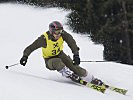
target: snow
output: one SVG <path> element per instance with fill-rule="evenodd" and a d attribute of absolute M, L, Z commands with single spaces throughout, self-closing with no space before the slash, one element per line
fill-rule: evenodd
<path fill-rule="evenodd" d="M 51 21 L 56 20 L 62 22 L 66 30 L 73 35 L 73 36 L 80 48 L 80 54 L 81 60 L 103 60 L 102 54 L 103 52 L 103 46 L 99 45 L 95 45 L 94 43 L 90 41 L 86 35 L 81 35 L 74 33 L 65 25 L 66 21 L 66 15 L 71 11 L 65 11 L 61 9 L 53 8 L 39 8 L 31 6 L 18 4 L 0 4 L 0 47 L 1 45 L 0 52 L 0 100 L 58 100 L 87 100 L 91 99 L 96 100 L 133 100 L 133 66 L 110 62 L 101 62 L 93 63 L 95 62 L 85 63 L 81 63 L 80 67 L 81 66 L 86 69 L 96 77 L 101 79 L 107 83 L 114 86 L 125 88 L 129 90 L 126 96 L 107 90 L 105 94 L 104 94 L 83 86 L 76 85 L 70 80 L 63 77 L 56 71 L 50 71 L 46 69 L 44 61 L 41 53 L 41 49 L 34 51 L 29 57 L 27 65 L 24 67 L 20 65 L 7 69 L 6 70 L 4 66 L 13 64 L 18 63 L 23 53 L 24 48 L 30 44 L 39 36 L 48 29 L 48 25 Z M 72 57 L 72 53 L 66 43 L 63 50 Z"/>

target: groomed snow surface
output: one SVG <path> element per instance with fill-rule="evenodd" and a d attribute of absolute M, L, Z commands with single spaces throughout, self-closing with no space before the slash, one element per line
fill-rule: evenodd
<path fill-rule="evenodd" d="M 86 35 L 82 35 L 74 33 L 67 27 L 66 22 L 66 17 L 71 11 L 65 11 L 61 9 L 53 8 L 40 8 L 32 6 L 17 4 L 0 4 L 0 100 L 133 100 L 133 66 L 125 65 L 111 62 L 83 63 L 83 62 L 79 65 L 86 69 L 92 74 L 96 77 L 102 79 L 106 83 L 115 86 L 128 89 L 129 90 L 126 96 L 107 90 L 105 94 L 96 91 L 86 87 L 77 85 L 70 80 L 63 77 L 56 71 L 50 71 L 46 69 L 44 61 L 42 57 L 41 49 L 36 50 L 30 55 L 26 66 L 24 67 L 20 65 L 8 69 L 4 69 L 6 65 L 11 65 L 19 62 L 20 58 L 22 57 L 23 51 L 25 47 L 32 43 L 34 40 L 44 32 L 48 30 L 48 25 L 52 20 L 57 20 L 63 23 L 65 30 L 71 34 L 77 42 L 77 43 L 80 48 L 80 54 L 81 60 L 103 60 L 102 53 L 103 55 L 103 47 L 100 45 L 95 45 L 90 41 Z M 66 43 L 64 46 L 64 51 L 72 57 L 72 53 Z"/>

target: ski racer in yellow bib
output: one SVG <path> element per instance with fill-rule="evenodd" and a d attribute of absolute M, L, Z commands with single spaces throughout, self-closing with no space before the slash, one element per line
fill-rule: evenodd
<path fill-rule="evenodd" d="M 63 42 L 64 42 L 62 38 L 62 37 L 61 35 L 57 41 L 53 41 L 49 39 L 48 40 L 48 36 L 45 32 L 44 35 L 46 39 L 47 47 L 46 48 L 42 48 L 43 57 L 46 58 L 50 58 L 50 57 L 58 55 L 62 50 L 63 48 Z"/>
<path fill-rule="evenodd" d="M 68 78 L 72 77 L 71 76 L 75 78 L 75 74 L 76 75 L 84 79 L 85 81 L 90 82 L 97 84 L 102 84 L 102 81 L 95 78 L 85 69 L 79 66 L 80 62 L 79 52 L 79 48 L 76 43 L 76 42 L 72 36 L 64 30 L 62 25 L 61 23 L 57 21 L 53 21 L 53 22 L 49 24 L 49 30 L 43 34 L 31 44 L 27 47 L 25 49 L 23 53 L 23 57 L 20 60 L 20 64 L 24 66 L 26 65 L 28 58 L 29 55 L 35 50 L 39 48 L 42 48 L 42 52 L 46 67 L 47 68 L 54 71 L 55 70 L 62 74 L 62 76 L 64 76 Z M 71 56 L 66 55 L 64 51 L 63 50 L 63 46 L 64 40 L 67 43 L 71 50 L 73 54 L 73 60 L 69 57 Z"/>

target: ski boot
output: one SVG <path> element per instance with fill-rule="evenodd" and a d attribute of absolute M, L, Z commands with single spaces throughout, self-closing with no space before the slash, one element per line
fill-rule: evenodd
<path fill-rule="evenodd" d="M 91 83 L 97 85 L 101 86 L 105 86 L 106 88 L 110 87 L 107 85 L 103 83 L 105 82 L 103 82 L 99 79 L 96 78 L 92 80 Z"/>
<path fill-rule="evenodd" d="M 100 80 L 96 78 L 92 80 L 91 83 L 97 85 L 101 85 L 99 86 L 103 85 L 103 82 Z"/>
<path fill-rule="evenodd" d="M 79 83 L 80 83 L 81 78 L 76 74 L 74 73 L 72 73 L 69 78 L 73 81 Z"/>
<path fill-rule="evenodd" d="M 70 71 L 70 69 L 66 67 L 65 67 L 59 71 L 59 73 L 63 74 L 61 75 L 67 78 L 69 78 L 72 74 L 74 72 Z"/>
<path fill-rule="evenodd" d="M 70 70 L 69 68 L 65 67 L 59 71 L 59 73 L 63 74 L 61 75 L 67 78 L 70 78 L 72 81 L 77 82 L 79 83 L 81 78 L 77 75 L 71 71 Z"/>

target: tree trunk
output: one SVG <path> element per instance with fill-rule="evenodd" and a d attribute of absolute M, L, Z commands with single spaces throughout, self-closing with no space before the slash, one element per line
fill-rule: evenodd
<path fill-rule="evenodd" d="M 122 6 L 124 14 L 123 19 L 124 17 L 123 24 L 123 31 L 125 35 L 124 34 L 125 38 L 125 44 L 127 49 L 126 53 L 127 51 L 127 63 L 131 64 L 132 60 L 131 55 L 130 40 L 129 34 L 128 31 L 128 24 L 129 26 L 127 16 L 126 4 L 125 0 L 122 0 Z"/>

